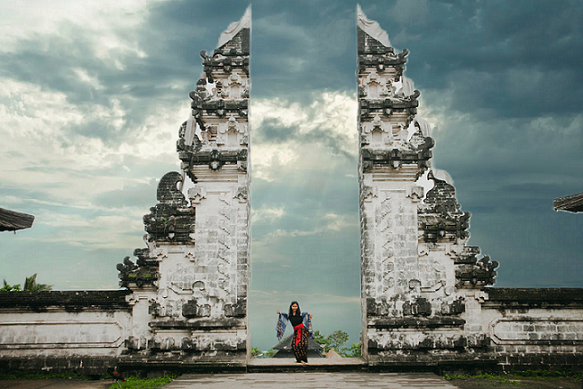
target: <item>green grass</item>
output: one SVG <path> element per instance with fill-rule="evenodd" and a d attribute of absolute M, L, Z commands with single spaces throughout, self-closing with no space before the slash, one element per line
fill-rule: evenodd
<path fill-rule="evenodd" d="M 469 377 L 469 375 L 457 374 L 451 374 L 453 375 L 447 374 L 445 374 L 441 377 L 444 378 L 444 379 L 449 381 L 451 380 L 467 378 Z"/>
<path fill-rule="evenodd" d="M 494 374 L 488 373 L 475 375 L 465 374 L 446 374 L 442 376 L 445 380 L 468 379 L 483 379 L 495 381 L 499 383 L 515 386 L 520 386 L 522 383 L 512 380 L 517 378 L 530 379 L 564 378 L 576 380 L 581 380 L 583 377 L 583 371 L 578 371 L 567 369 L 563 370 L 536 370 L 514 371 L 507 373 Z"/>
<path fill-rule="evenodd" d="M 517 371 L 513 371 L 508 374 L 518 377 L 529 378 L 546 378 L 559 377 L 566 378 L 579 379 L 583 378 L 583 371 L 577 371 L 569 369 L 563 370 L 533 370 Z"/>
<path fill-rule="evenodd" d="M 80 375 L 73 373 L 45 373 L 17 371 L 4 371 L 0 373 L 0 380 L 15 380 L 24 379 L 28 380 L 35 379 L 77 379 L 90 380 L 91 378 L 87 376 Z M 176 377 L 172 376 L 158 377 L 160 378 L 143 379 L 135 377 L 127 377 L 127 381 L 112 384 L 108 389 L 119 389 L 120 387 L 126 389 L 157 389 L 172 381 Z M 102 376 L 102 379 L 112 379 L 110 374 Z"/>
<path fill-rule="evenodd" d="M 446 380 L 465 379 L 467 378 L 484 379 L 490 380 L 498 382 L 502 384 L 506 384 L 514 386 L 520 386 L 521 384 L 520 382 L 512 381 L 507 377 L 499 375 L 487 373 L 482 373 L 484 374 L 472 375 L 460 374 L 456 374 L 450 375 L 446 374 L 442 377 Z"/>
<path fill-rule="evenodd" d="M 126 389 L 155 389 L 159 388 L 173 380 L 173 377 L 169 376 L 156 378 L 148 379 L 143 379 L 135 377 L 128 377 L 127 381 L 123 382 L 115 383 L 110 386 L 109 389 L 117 389 L 121 388 Z"/>

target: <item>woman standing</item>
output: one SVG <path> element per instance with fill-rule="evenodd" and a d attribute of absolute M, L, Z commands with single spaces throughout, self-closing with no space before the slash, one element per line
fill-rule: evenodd
<path fill-rule="evenodd" d="M 279 315 L 277 327 L 277 336 L 280 342 L 283 336 L 286 326 L 286 321 L 288 321 L 292 324 L 294 331 L 291 348 L 298 363 L 307 363 L 308 343 L 309 336 L 311 335 L 311 323 L 312 315 L 306 312 L 302 313 L 299 306 L 298 302 L 293 301 L 290 305 L 288 314 L 277 311 Z"/>

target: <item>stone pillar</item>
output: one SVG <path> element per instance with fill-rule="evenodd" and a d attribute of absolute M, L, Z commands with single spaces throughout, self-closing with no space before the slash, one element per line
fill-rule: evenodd
<path fill-rule="evenodd" d="M 182 365 L 206 363 L 244 366 L 250 349 L 247 314 L 247 298 L 250 279 L 250 221 L 248 160 L 249 156 L 248 110 L 250 81 L 249 77 L 250 13 L 249 8 L 240 21 L 232 24 L 220 37 L 218 47 L 211 56 L 201 51 L 204 69 L 195 91 L 191 92 L 192 115 L 180 128 L 177 149 L 183 173 L 171 172 L 162 177 L 158 189 L 158 203 L 145 218 L 147 248 L 134 251 L 138 259 L 135 265 L 128 257 L 118 266 L 122 285 L 134 291 L 127 299 L 133 306 L 133 333 L 127 340 L 127 353 L 123 363 L 178 363 Z M 188 190 L 188 201 L 182 192 L 186 174 L 195 185 Z"/>
<path fill-rule="evenodd" d="M 479 324 L 481 288 L 493 282 L 495 264 L 485 257 L 478 261 L 479 248 L 466 246 L 469 214 L 461 212 L 447 174 L 431 168 L 433 141 L 428 123 L 417 117 L 419 91 L 413 89 L 413 82 L 404 75 L 408 52 L 395 53 L 387 35 L 376 22 L 368 20 L 359 8 L 357 26 L 360 156 L 359 169 L 361 238 L 361 268 L 362 350 L 370 365 L 405 362 L 428 363 L 473 358 L 470 354 L 477 350 L 483 351 L 487 340 Z"/>

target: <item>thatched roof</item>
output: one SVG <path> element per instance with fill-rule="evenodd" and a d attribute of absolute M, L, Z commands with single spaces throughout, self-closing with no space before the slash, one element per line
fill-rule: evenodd
<path fill-rule="evenodd" d="M 332 347 L 325 355 L 328 358 L 336 359 L 341 358 L 343 357 L 337 353 Z"/>
<path fill-rule="evenodd" d="M 29 228 L 32 226 L 35 216 L 26 214 L 8 210 L 6 209 L 0 208 L 0 231 L 14 231 Z"/>
<path fill-rule="evenodd" d="M 564 197 L 554 200 L 554 207 L 555 211 L 561 210 L 566 211 L 577 213 L 578 212 L 583 212 L 583 193 L 573 195 Z"/>

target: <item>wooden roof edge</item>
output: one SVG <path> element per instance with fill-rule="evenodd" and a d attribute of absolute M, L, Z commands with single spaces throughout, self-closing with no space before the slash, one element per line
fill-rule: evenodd
<path fill-rule="evenodd" d="M 583 193 L 578 193 L 580 194 L 576 194 L 555 199 L 553 204 L 555 211 L 562 210 L 573 212 L 583 212 Z"/>
<path fill-rule="evenodd" d="M 32 215 L 9 210 L 8 209 L 0 208 L 0 231 L 14 231 L 28 228 L 32 227 L 35 217 Z"/>

